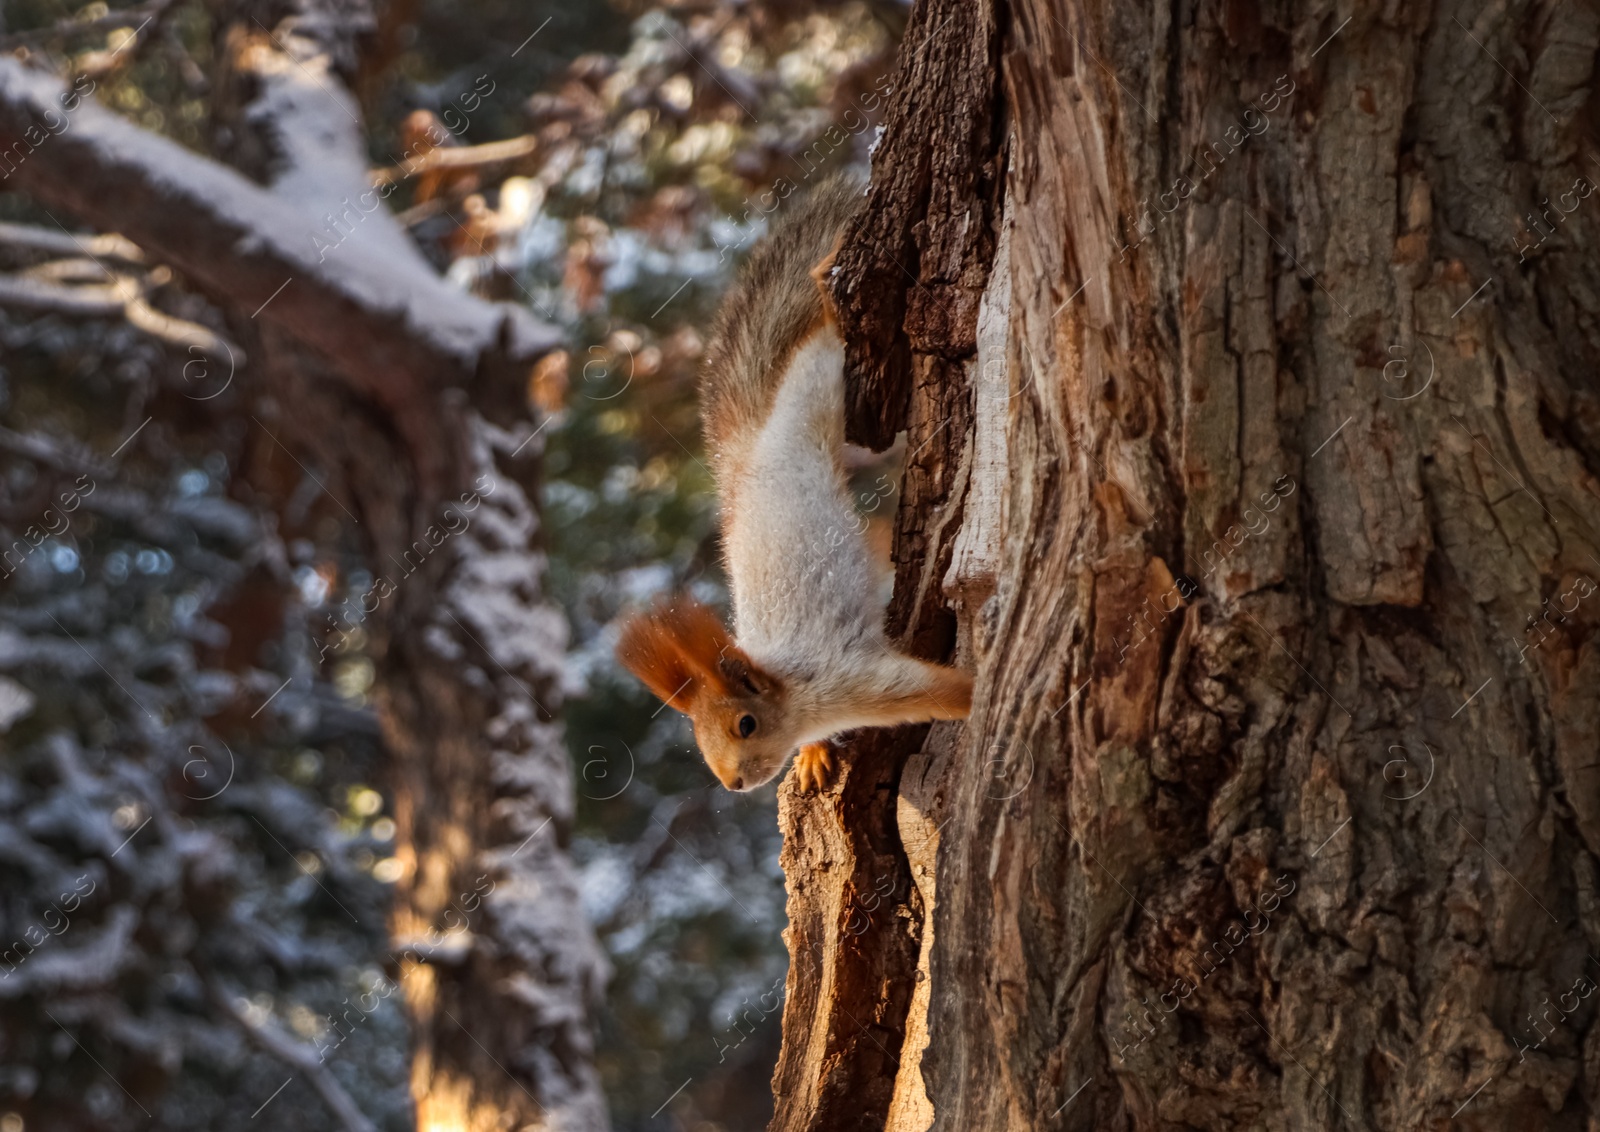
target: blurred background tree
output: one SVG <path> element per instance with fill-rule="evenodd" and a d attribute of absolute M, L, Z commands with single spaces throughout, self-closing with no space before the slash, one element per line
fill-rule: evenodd
<path fill-rule="evenodd" d="M 412 1127 L 408 1018 L 387 992 L 401 979 L 389 894 L 412 867 L 398 845 L 389 748 L 374 711 L 388 646 L 362 602 L 376 582 L 334 472 L 277 440 L 276 414 L 310 410 L 264 403 L 232 379 L 237 326 L 200 288 L 112 233 L 88 234 L 34 197 L 0 191 L 0 522 L 10 554 L 0 595 L 0 947 L 0 1128 Z M 579 871 L 579 893 L 611 967 L 593 1054 L 614 1128 L 750 1128 L 766 1121 L 786 965 L 773 788 L 740 797 L 715 789 L 684 724 L 614 668 L 608 625 L 624 606 L 682 586 L 724 600 L 692 386 L 709 314 L 780 192 L 865 161 L 905 8 L 880 3 L 394 3 L 360 12 L 350 58 L 333 57 L 358 97 L 372 178 L 419 251 L 459 290 L 525 306 L 567 340 L 526 373 L 525 415 L 541 423 L 544 586 L 571 626 L 558 686 L 577 797 L 568 850 Z M 264 178 L 271 156 L 256 151 L 267 64 L 239 29 L 254 24 L 281 50 L 314 8 L 154 0 L 122 6 L 6 1 L 0 45 L 39 68 L 92 79 L 97 101 L 145 128 Z M 859 485 L 868 511 L 891 493 L 890 462 L 862 462 Z M 329 216 L 325 258 L 361 234 L 355 214 Z"/>

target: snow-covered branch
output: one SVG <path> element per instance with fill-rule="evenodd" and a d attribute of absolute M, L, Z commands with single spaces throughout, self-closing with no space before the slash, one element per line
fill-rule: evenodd
<path fill-rule="evenodd" d="M 326 194 L 307 191 L 311 208 L 108 112 L 59 80 L 9 58 L 0 59 L 0 177 L 52 208 L 60 208 L 101 229 L 122 233 L 153 257 L 176 267 L 222 302 L 302 343 L 328 359 L 344 379 L 388 410 L 418 456 L 422 475 L 437 474 L 447 461 L 437 451 L 436 422 L 429 389 L 468 381 L 494 356 L 527 364 L 559 342 L 558 332 L 515 305 L 486 303 L 448 286 L 414 254 L 399 253 L 381 233 L 390 222 L 377 189 L 341 196 L 333 213 Z"/>

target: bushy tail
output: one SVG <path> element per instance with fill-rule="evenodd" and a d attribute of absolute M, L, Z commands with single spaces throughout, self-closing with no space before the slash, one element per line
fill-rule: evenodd
<path fill-rule="evenodd" d="M 700 392 L 708 445 L 714 452 L 734 435 L 765 420 L 780 375 L 796 347 L 825 322 L 824 302 L 812 269 L 834 253 L 843 230 L 863 198 L 861 182 L 841 174 L 819 184 L 808 193 L 781 201 L 770 232 L 753 251 L 726 297 L 715 322 L 702 373 Z"/>

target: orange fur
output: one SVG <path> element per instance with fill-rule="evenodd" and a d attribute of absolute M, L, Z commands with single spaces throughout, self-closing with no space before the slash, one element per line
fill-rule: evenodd
<path fill-rule="evenodd" d="M 800 745 L 795 757 L 794 772 L 799 787 L 802 792 L 825 789 L 834 771 L 834 762 L 830 744 L 826 741 Z"/>
<path fill-rule="evenodd" d="M 690 717 L 704 757 L 716 776 L 732 790 L 744 789 L 746 769 L 744 763 L 745 752 L 767 740 L 765 736 L 754 739 L 738 731 L 739 718 L 756 712 L 773 722 L 772 712 L 781 712 L 788 691 L 784 681 L 756 664 L 733 640 L 717 616 L 704 605 L 686 599 L 630 618 L 624 625 L 616 651 L 620 661 L 665 702 Z M 772 754 L 781 761 L 787 750 Z"/>
<path fill-rule="evenodd" d="M 924 662 L 924 668 L 932 678 L 932 685 L 922 697 L 910 697 L 901 705 L 908 714 L 912 711 L 924 712 L 929 720 L 954 720 L 967 718 L 970 713 L 974 678 L 970 673 L 948 666 Z"/>
<path fill-rule="evenodd" d="M 619 660 L 662 700 L 684 714 L 693 714 L 698 703 L 709 697 L 729 697 L 739 693 L 736 681 L 742 676 L 754 676 L 764 683 L 777 684 L 776 679 L 760 669 L 738 646 L 711 608 L 684 598 L 675 604 L 632 616 L 624 626 L 616 649 Z"/>
<path fill-rule="evenodd" d="M 915 661 L 928 682 L 914 691 L 889 697 L 862 694 L 843 702 L 842 707 L 874 722 L 878 726 L 896 726 L 904 723 L 966 719 L 970 713 L 973 678 L 971 674 L 956 668 L 925 661 Z"/>
<path fill-rule="evenodd" d="M 827 255 L 813 268 L 810 274 L 818 289 L 821 306 L 822 325 L 831 325 L 837 328 L 839 324 L 837 307 L 833 299 L 828 283 L 828 279 L 843 243 L 844 233 L 841 231 Z"/>

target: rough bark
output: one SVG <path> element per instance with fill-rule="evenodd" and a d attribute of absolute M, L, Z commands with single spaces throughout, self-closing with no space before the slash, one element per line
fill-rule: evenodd
<path fill-rule="evenodd" d="M 322 470 L 321 482 L 365 538 L 374 577 L 388 582 L 364 626 L 380 673 L 375 698 L 391 764 L 397 856 L 406 867 L 391 914 L 391 974 L 401 986 L 413 1026 L 412 1088 L 419 1127 L 599 1129 L 606 1119 L 591 1056 L 590 1020 L 605 968 L 578 904 L 575 878 L 564 848 L 574 809 L 570 774 L 556 719 L 566 624 L 539 592 L 543 567 L 534 494 L 539 446 L 520 395 L 529 366 L 559 338 L 517 306 L 487 304 L 446 286 L 415 252 L 381 204 L 329 226 L 367 187 L 355 104 L 340 85 L 363 6 L 321 12 L 305 5 L 298 16 L 260 10 L 225 33 L 234 145 L 229 152 L 256 180 L 141 131 L 85 99 L 70 112 L 68 125 L 35 142 L 27 131 L 60 120 L 60 82 L 0 59 L 0 151 L 10 156 L 13 182 L 47 205 L 132 239 L 151 259 L 174 266 L 224 307 L 252 363 L 238 380 L 258 383 L 262 459 L 281 443 Z M 327 642 L 335 658 L 344 644 L 337 630 Z"/>
<path fill-rule="evenodd" d="M 1600 983 L 1598 599 L 1580 597 L 1600 576 L 1597 209 L 1573 184 L 1600 180 L 1590 129 L 1600 22 L 1592 6 L 1271 11 L 1236 4 L 1160 9 L 1018 0 L 995 12 L 991 48 L 981 5 L 919 3 L 904 43 L 950 19 L 959 55 L 909 54 L 874 169 L 874 191 L 834 285 L 852 343 L 854 435 L 881 445 L 904 420 L 911 435 L 890 625 L 936 654 L 927 626 L 954 619 L 979 679 L 971 721 L 939 731 L 900 771 L 900 834 L 916 894 L 894 907 L 921 948 L 886 951 L 870 980 L 788 1003 L 781 1065 L 881 1097 L 879 1069 L 831 1064 L 817 1039 L 876 1009 L 903 1046 L 890 1104 L 852 1125 L 901 1129 L 1594 1128 L 1600 1120 L 1600 1032 L 1583 992 Z M 839 897 L 791 871 L 791 921 L 845 923 Z M 787 799 L 786 828 L 849 817 L 833 799 Z M 831 1126 L 781 1099 L 773 1129 Z M 818 978 L 814 957 L 793 946 L 792 992 Z M 974 56 L 1003 59 L 987 86 Z M 998 189 L 974 173 L 1005 161 Z"/>
<path fill-rule="evenodd" d="M 971 414 L 961 364 L 973 349 L 978 300 L 993 240 L 984 195 L 993 191 L 994 139 L 983 109 L 994 101 L 994 10 L 986 2 L 932 14 L 924 7 L 906 30 L 910 68 L 935 100 L 925 116 L 907 98 L 890 111 L 866 206 L 844 238 L 837 260 L 835 296 L 849 349 L 852 382 L 847 427 L 851 439 L 884 449 L 903 428 L 916 455 L 906 471 L 896 529 L 896 559 L 902 566 L 889 616 L 890 630 L 918 656 L 947 660 L 954 642 L 954 621 L 938 594 L 968 468 L 939 435 L 964 432 Z M 817 800 L 801 796 L 787 782 L 780 795 L 791 953 L 780 1060 L 774 1074 L 774 1129 L 880 1129 L 895 1102 L 907 1021 L 919 990 L 914 980 L 935 832 L 916 782 L 901 782 L 902 770 L 920 775 L 921 763 L 906 764 L 930 728 L 854 736 L 843 745 L 841 782 Z M 914 227 L 931 201 L 964 202 L 967 222 L 918 244 Z M 913 270 L 921 282 L 908 293 L 904 284 Z M 914 383 L 919 393 L 908 405 L 905 391 Z"/>

